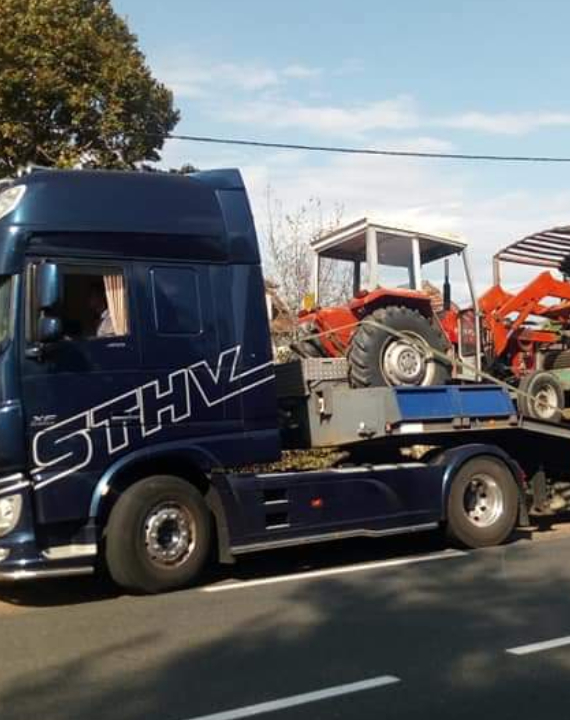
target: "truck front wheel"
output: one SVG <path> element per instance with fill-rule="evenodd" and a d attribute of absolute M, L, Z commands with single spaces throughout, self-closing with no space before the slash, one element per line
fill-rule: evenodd
<path fill-rule="evenodd" d="M 107 567 L 113 580 L 121 587 L 131 592 L 154 593 L 176 589 L 188 585 L 198 577 L 208 558 L 212 536 L 210 514 L 204 499 L 197 489 L 181 478 L 170 476 L 152 476 L 138 482 L 126 490 L 119 498 L 111 511 L 105 534 L 105 551 Z"/>
<path fill-rule="evenodd" d="M 511 472 L 505 464 L 499 460 L 491 457 L 482 457 L 470 460 L 463 465 L 453 479 L 447 503 L 447 536 L 456 544 L 470 548 L 475 548 L 502 544 L 512 534 L 518 518 L 519 498 L 519 491 Z"/>

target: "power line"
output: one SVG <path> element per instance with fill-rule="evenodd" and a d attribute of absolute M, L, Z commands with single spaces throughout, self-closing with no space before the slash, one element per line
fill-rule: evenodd
<path fill-rule="evenodd" d="M 164 135 L 157 133 L 138 132 L 130 134 L 130 137 L 151 137 L 199 143 L 248 147 L 267 148 L 287 150 L 295 150 L 353 155 L 453 160 L 473 161 L 529 163 L 570 163 L 570 156 L 545 156 L 494 154 L 482 154 L 416 151 L 408 151 L 395 149 L 365 148 L 330 145 L 319 145 L 234 138 L 179 134 L 170 134 Z M 34 124 L 30 121 L 19 121 L 7 120 L 0 118 L 0 124 L 7 123 L 25 126 Z M 58 126 L 53 126 L 53 130 L 77 131 L 77 128 Z"/>
<path fill-rule="evenodd" d="M 555 163 L 570 163 L 570 156 L 538 156 L 487 154 L 450 153 L 376 149 L 378 148 L 361 148 L 337 146 L 328 146 L 252 140 L 189 135 L 169 134 L 166 139 L 187 141 L 201 143 L 231 145 L 291 150 L 297 150 L 362 155 L 398 157 L 482 161 L 516 162 Z"/>

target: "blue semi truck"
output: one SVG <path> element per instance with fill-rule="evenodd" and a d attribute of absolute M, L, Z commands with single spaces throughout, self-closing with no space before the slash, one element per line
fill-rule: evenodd
<path fill-rule="evenodd" d="M 212 171 L 183 176 L 169 174 L 33 170 L 0 185 L 0 579 L 13 580 L 90 573 L 104 567 L 118 585 L 135 592 L 160 592 L 193 583 L 211 557 L 228 563 L 241 553 L 357 535 L 374 536 L 443 527 L 454 540 L 471 548 L 505 541 L 517 523 L 526 522 L 528 502 L 547 506 L 551 484 L 563 478 L 570 430 L 523 418 L 503 388 L 480 385 L 352 390 L 343 377 L 342 361 L 309 360 L 278 367 L 273 362 L 258 242 L 245 188 L 238 170 Z M 279 461 L 284 447 L 325 447 L 334 445 L 346 448 L 348 461 L 326 470 L 263 471 L 263 464 Z M 432 448 L 419 462 L 401 450 L 420 442 Z"/>

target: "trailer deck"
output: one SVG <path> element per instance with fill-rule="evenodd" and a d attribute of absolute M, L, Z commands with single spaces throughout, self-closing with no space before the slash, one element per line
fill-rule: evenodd
<path fill-rule="evenodd" d="M 415 443 L 452 445 L 472 437 L 476 443 L 492 432 L 494 439 L 506 435 L 537 435 L 547 438 L 570 441 L 570 424 L 554 423 L 525 417 L 517 409 L 516 401 L 504 387 L 491 384 L 475 384 L 417 387 L 376 387 L 361 389 L 350 388 L 346 379 L 346 360 L 328 359 L 303 359 L 277 368 L 278 391 L 284 423 L 284 435 L 287 447 L 321 448 L 351 446 L 368 441 L 378 444 L 409 445 Z"/>

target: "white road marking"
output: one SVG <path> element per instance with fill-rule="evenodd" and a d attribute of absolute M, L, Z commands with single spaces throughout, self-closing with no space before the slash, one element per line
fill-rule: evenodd
<path fill-rule="evenodd" d="M 232 582 L 216 584 L 201 588 L 202 592 L 213 593 L 271 584 L 303 580 L 310 580 L 330 576 L 353 573 L 382 568 L 388 568 L 460 557 L 466 555 L 466 552 L 458 550 L 448 550 L 440 552 L 424 555 L 368 563 L 332 568 L 323 570 L 302 572 L 274 577 L 240 582 Z"/>
<path fill-rule="evenodd" d="M 550 640 L 516 647 L 505 650 L 508 653 L 516 655 L 525 655 L 548 650 L 569 645 L 570 645 L 570 636 L 565 636 Z"/>
<path fill-rule="evenodd" d="M 312 692 L 295 695 L 244 707 L 192 718 L 189 720 L 234 720 L 270 712 L 314 702 L 334 697 L 364 691 L 397 683 L 401 680 L 395 676 L 385 675 L 357 682 L 332 687 Z"/>

